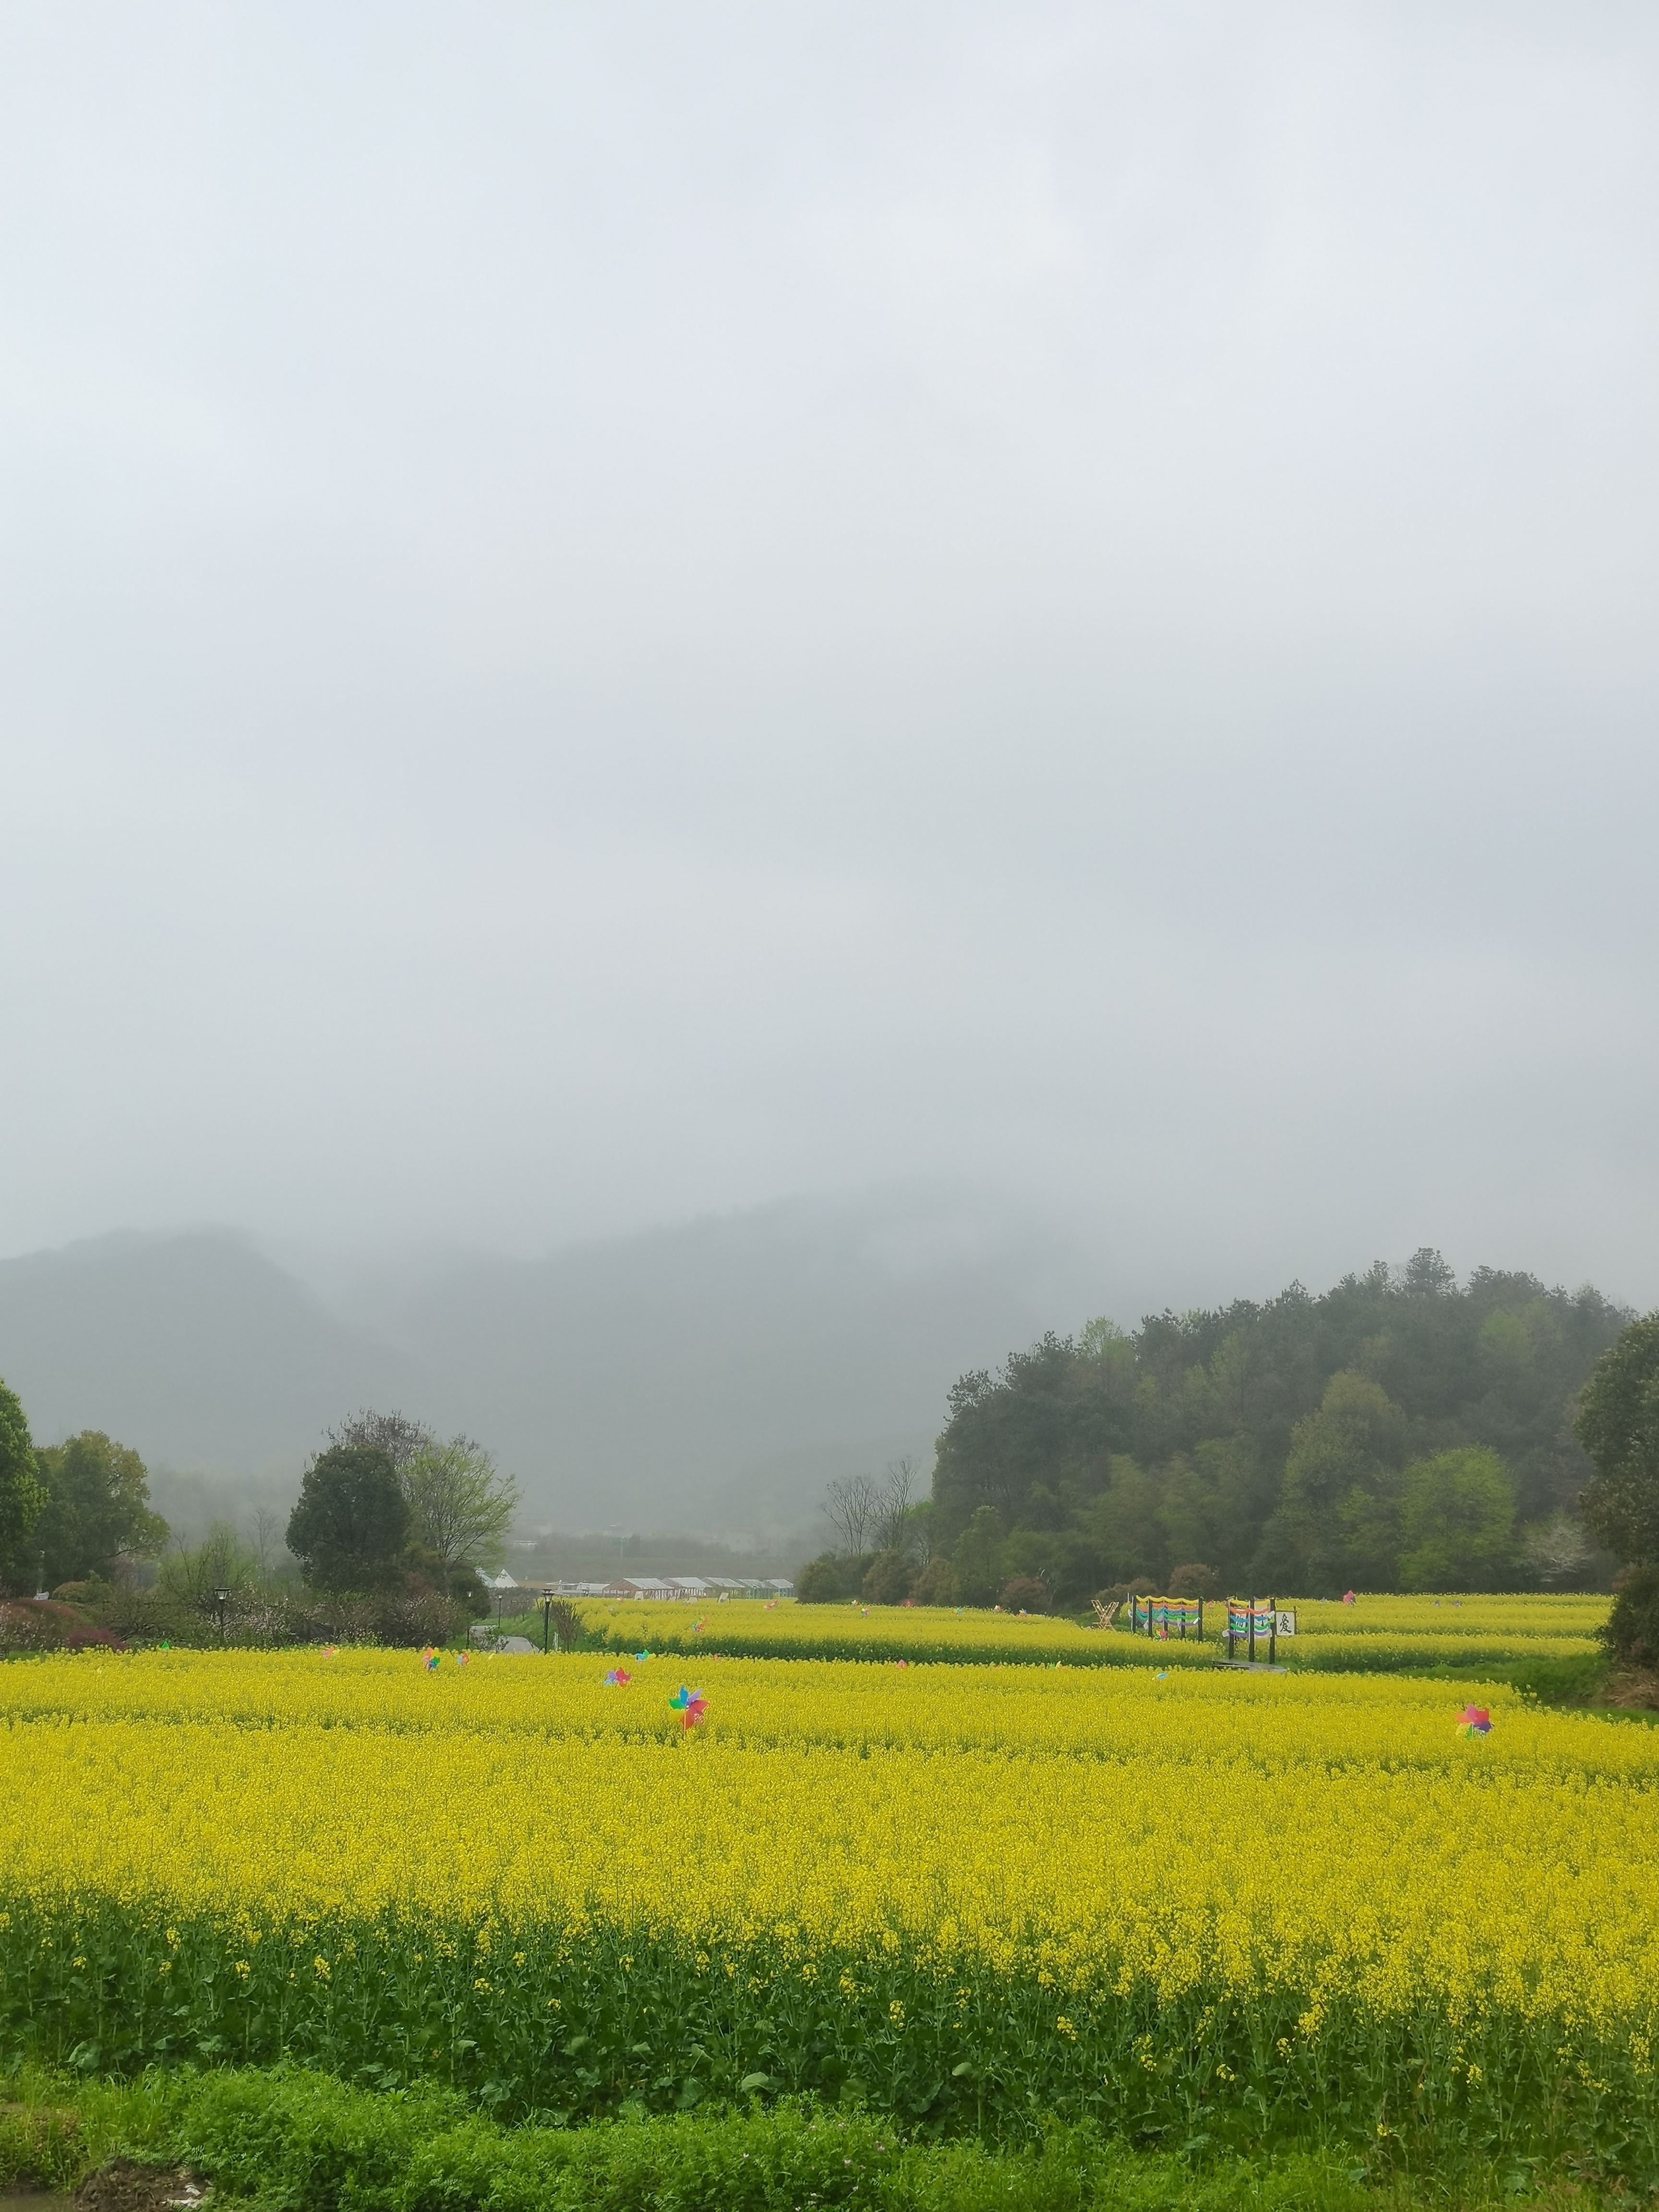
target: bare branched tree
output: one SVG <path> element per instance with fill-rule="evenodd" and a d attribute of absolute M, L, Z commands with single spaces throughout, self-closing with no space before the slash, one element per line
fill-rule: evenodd
<path fill-rule="evenodd" d="M 436 1442 L 434 1433 L 423 1424 L 393 1409 L 385 1413 L 364 1407 L 327 1431 L 325 1442 L 330 1448 L 372 1446 L 386 1452 L 400 1478 L 416 1455 Z"/>
<path fill-rule="evenodd" d="M 872 1517 L 872 1532 L 875 1547 L 879 1551 L 902 1550 L 919 1476 L 914 1459 L 907 1455 L 888 1463 Z"/>
<path fill-rule="evenodd" d="M 261 1506 L 254 1510 L 248 1525 L 248 1539 L 255 1559 L 258 1581 L 262 1588 L 269 1585 L 281 1547 L 279 1517 L 268 1508 Z"/>
<path fill-rule="evenodd" d="M 841 1541 L 838 1547 L 847 1556 L 861 1557 L 866 1547 L 866 1538 L 880 1507 L 880 1494 L 870 1475 L 836 1478 L 829 1484 L 823 1511 Z"/>

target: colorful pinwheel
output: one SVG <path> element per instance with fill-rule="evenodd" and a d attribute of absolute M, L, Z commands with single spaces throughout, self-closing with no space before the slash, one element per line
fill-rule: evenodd
<path fill-rule="evenodd" d="M 1464 1709 L 1457 1723 L 1457 1733 L 1468 1739 L 1482 1738 L 1490 1733 L 1492 1725 L 1490 1711 L 1470 1705 Z"/>
<path fill-rule="evenodd" d="M 1340 1601 L 1346 1605 L 1352 1605 L 1356 1602 L 1355 1593 L 1351 1589 L 1344 1594 Z"/>
<path fill-rule="evenodd" d="M 607 1672 L 604 1679 L 605 1686 L 626 1686 L 632 1678 L 625 1669 L 617 1668 Z"/>
<path fill-rule="evenodd" d="M 669 1698 L 670 1706 L 680 1711 L 684 1728 L 688 1730 L 706 1718 L 706 1701 L 701 1690 L 690 1690 L 683 1684 Z"/>
<path fill-rule="evenodd" d="M 648 1650 L 641 1650 L 635 1655 L 637 1662 L 642 1663 L 649 1660 L 652 1656 Z"/>
<path fill-rule="evenodd" d="M 428 1646 L 422 1652 L 422 1664 L 427 1671 L 437 1671 L 440 1662 L 440 1655 L 435 1648 Z"/>

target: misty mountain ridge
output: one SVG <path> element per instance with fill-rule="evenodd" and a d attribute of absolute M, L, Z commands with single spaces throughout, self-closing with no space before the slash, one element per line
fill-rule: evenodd
<path fill-rule="evenodd" d="M 810 1522 L 827 1480 L 909 1453 L 927 1468 L 951 1383 L 1088 1303 L 1084 1258 L 1045 1224 L 955 1199 L 888 1194 L 865 1200 L 788 1202 L 523 1259 L 462 1252 L 334 1277 L 326 1297 L 245 1236 L 226 1230 L 118 1234 L 0 1262 L 0 1371 L 19 1393 L 41 1442 L 93 1426 L 134 1444 L 153 1469 L 156 1506 L 181 1527 L 292 1498 L 303 1464 L 330 1425 L 360 1404 L 398 1405 L 441 1429 L 475 1434 L 522 1480 L 525 1531 L 625 1526 L 773 1537 Z"/>

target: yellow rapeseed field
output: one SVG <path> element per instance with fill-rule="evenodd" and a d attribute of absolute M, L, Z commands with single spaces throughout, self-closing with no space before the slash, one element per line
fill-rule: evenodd
<path fill-rule="evenodd" d="M 586 1600 L 578 1607 L 586 1624 L 620 1653 L 642 1645 L 690 1653 L 712 1649 L 734 1656 L 865 1658 L 903 1656 L 937 1662 L 1209 1667 L 1226 1621 L 1224 1604 L 1206 1606 L 1206 1640 L 1174 1638 L 1167 1643 L 1126 1633 L 1121 1623 L 1104 1632 L 1068 1619 L 961 1608 L 905 1607 L 856 1603 L 812 1605 L 735 1599 L 705 1602 Z M 1289 1668 L 1381 1668 L 1430 1663 L 1497 1667 L 1516 1659 L 1571 1658 L 1593 1654 L 1611 1601 L 1603 1595 L 1358 1596 L 1353 1603 L 1280 1597 L 1297 1613 L 1297 1635 L 1281 1641 L 1278 1656 Z"/>
<path fill-rule="evenodd" d="M 1369 2128 L 1502 2125 L 1514 2136 L 1653 2123 L 1651 2054 L 1659 1983 L 1659 1736 L 1644 1728 L 1549 1712 L 1506 1690 L 1365 1676 L 719 1659 L 634 1659 L 626 1685 L 606 1685 L 611 1656 L 472 1660 L 352 1652 L 54 1657 L 0 1668 L 0 1947 L 6 2032 L 86 2064 L 167 2055 L 295 2055 L 397 2078 L 434 2064 L 529 2107 L 561 2111 L 731 2089 L 854 2084 L 918 2113 L 1042 2101 L 1164 2127 L 1225 2112 L 1291 2114 L 1360 2100 Z M 682 1680 L 705 1694 L 707 1719 L 689 1730 L 668 1698 Z M 1492 1713 L 1485 1738 L 1455 1732 L 1468 1701 Z"/>

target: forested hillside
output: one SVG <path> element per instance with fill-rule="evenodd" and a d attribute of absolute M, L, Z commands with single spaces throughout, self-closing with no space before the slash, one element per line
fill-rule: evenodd
<path fill-rule="evenodd" d="M 1271 1302 L 1147 1319 L 1133 1336 L 1097 1321 L 1074 1340 L 1049 1334 L 995 1374 L 972 1372 L 952 1389 L 921 1534 L 930 1557 L 921 1594 L 986 1604 L 1015 1577 L 1039 1579 L 1056 1601 L 1074 1601 L 1104 1585 L 1139 1580 L 1163 1589 L 1185 1568 L 1188 1583 L 1314 1595 L 1343 1589 L 1572 1587 L 1606 1578 L 1614 1563 L 1593 1553 L 1573 1515 L 1589 1468 L 1569 1430 L 1572 1402 L 1595 1359 L 1631 1316 L 1593 1290 L 1548 1290 L 1533 1276 L 1480 1269 L 1462 1287 L 1437 1252 L 1422 1251 L 1401 1271 L 1380 1264 L 1316 1298 L 1296 1284 Z"/>

